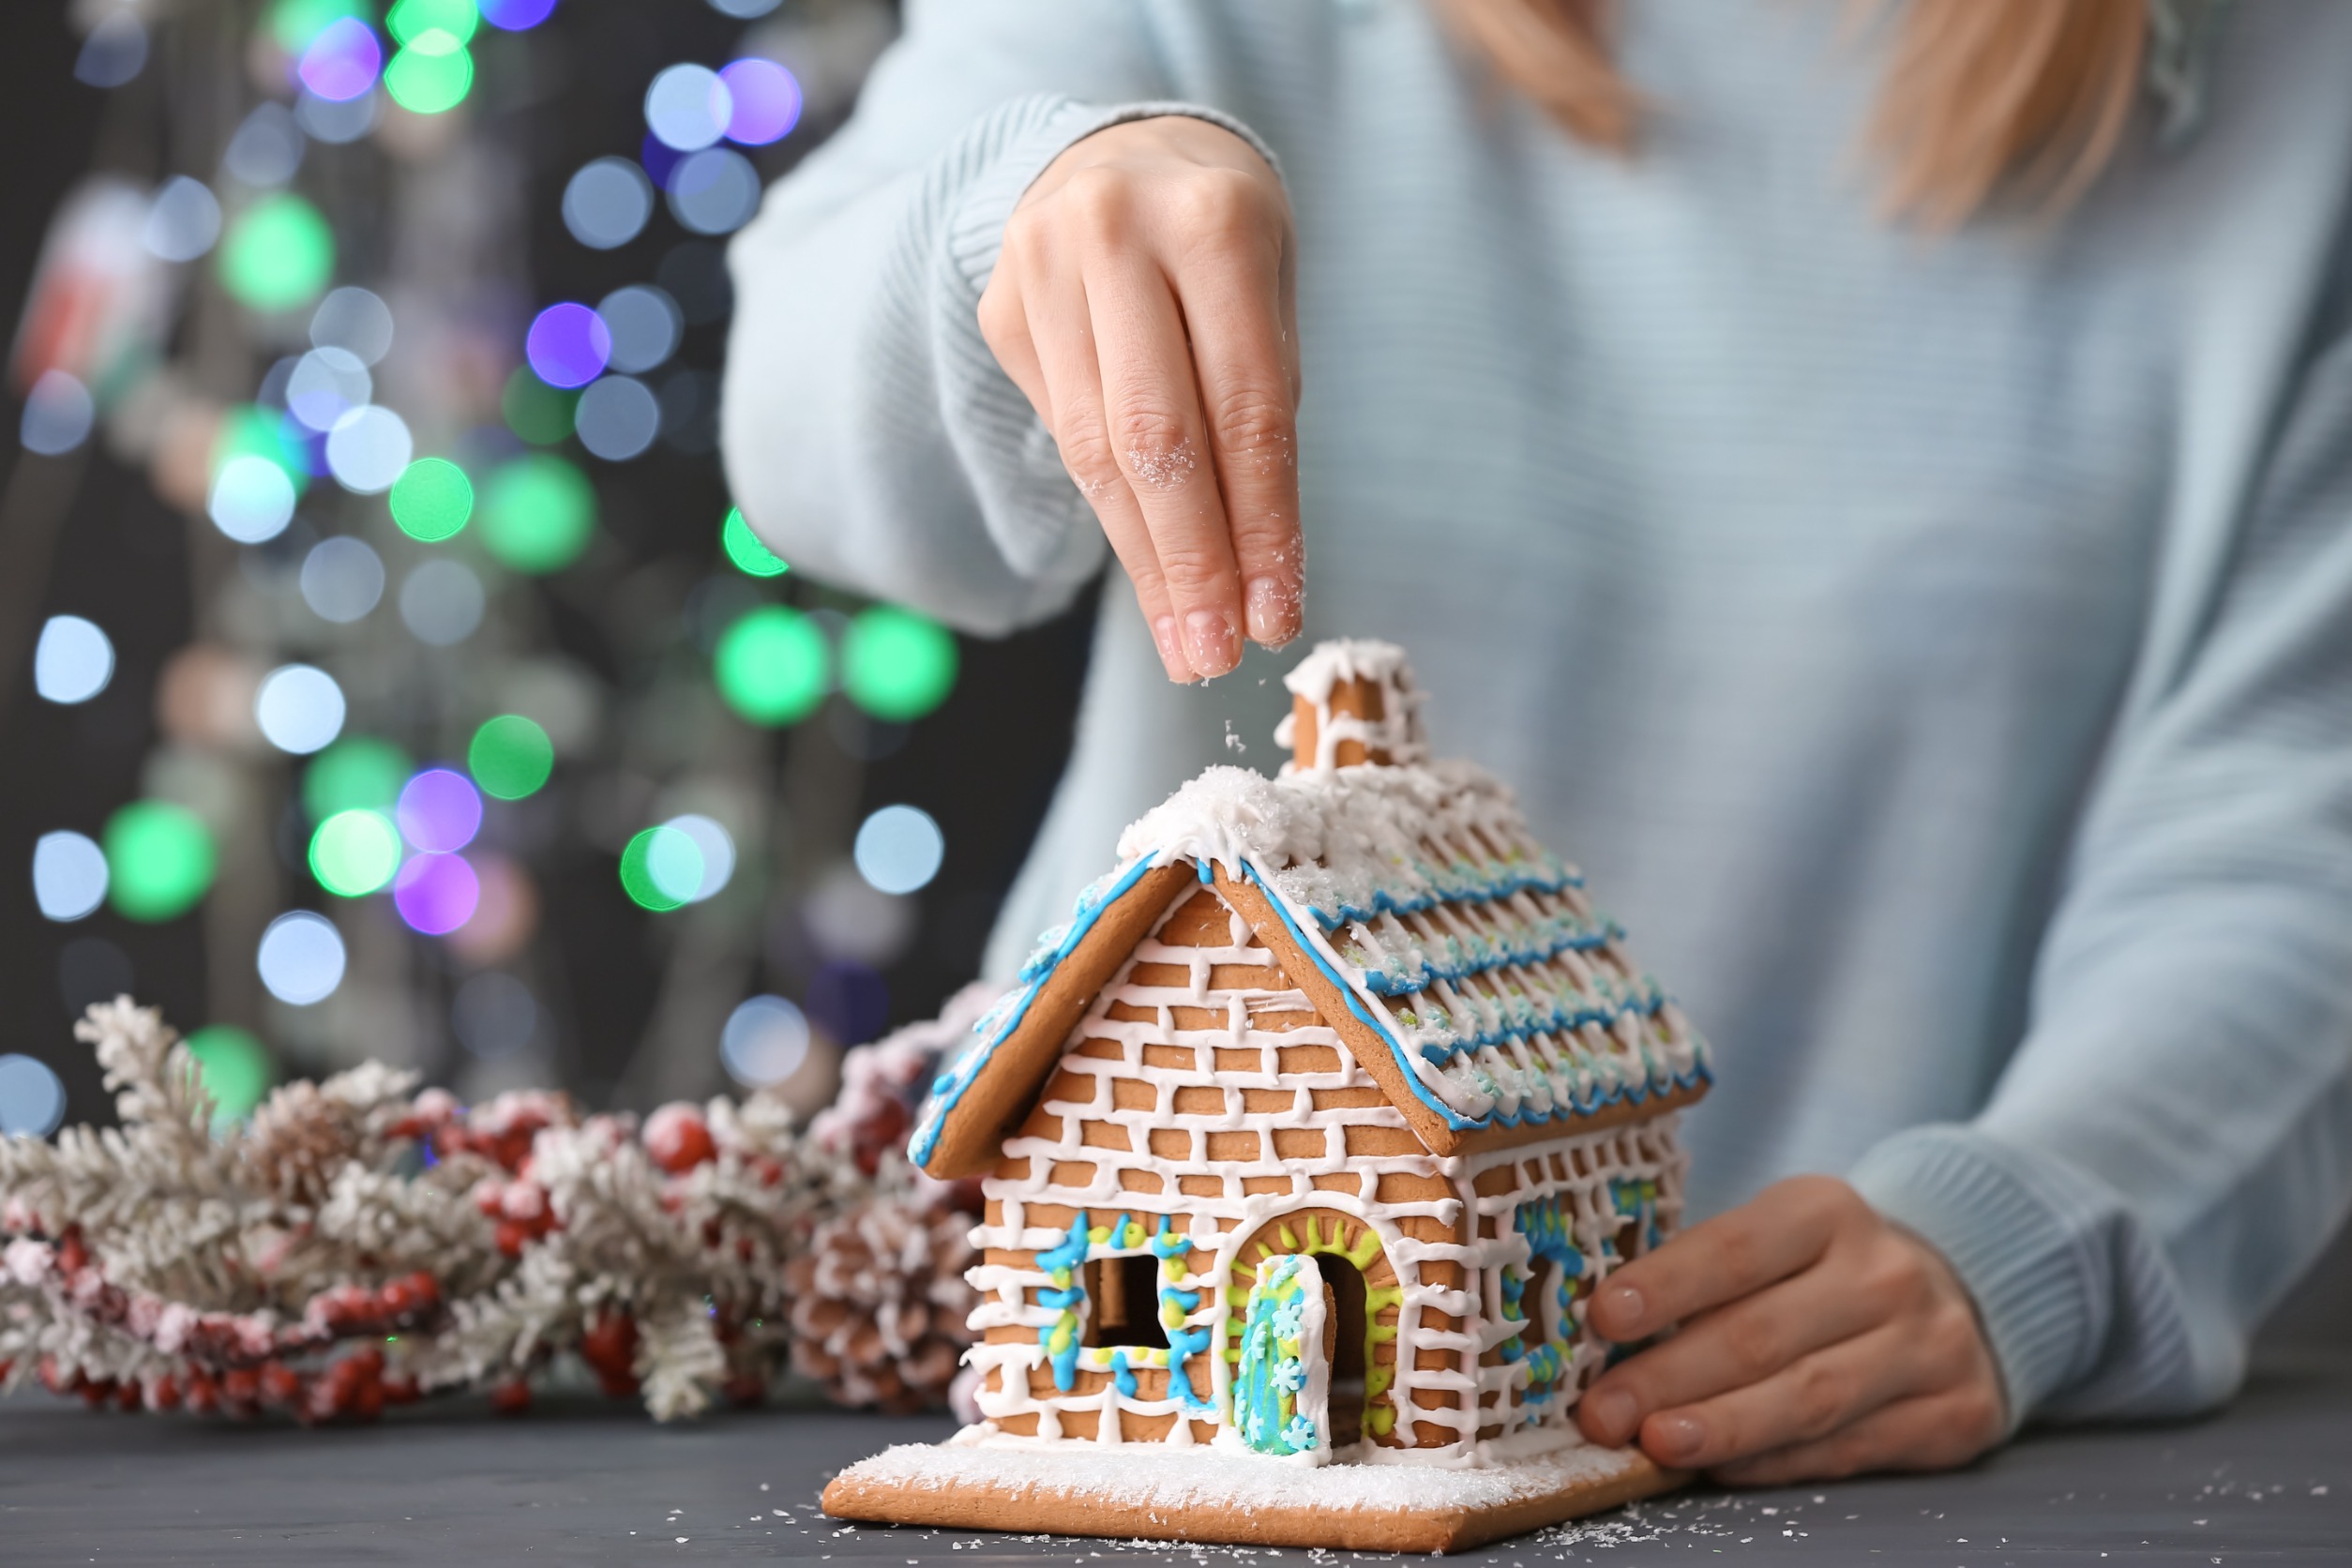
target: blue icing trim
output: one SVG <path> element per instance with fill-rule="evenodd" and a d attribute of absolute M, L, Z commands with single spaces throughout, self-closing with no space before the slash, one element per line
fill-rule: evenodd
<path fill-rule="evenodd" d="M 931 1096 L 910 1144 L 909 1156 L 917 1167 L 928 1165 L 948 1117 L 991 1058 L 996 1048 L 1018 1029 L 1047 977 L 1076 950 L 1101 913 L 1153 867 L 1154 861 L 1147 855 L 1121 871 L 1090 885 L 1079 897 L 1072 920 L 1053 933 L 1057 940 L 1041 946 L 1021 970 L 1022 986 L 998 1002 L 974 1028 L 981 1040 L 934 1082 Z"/>
<path fill-rule="evenodd" d="M 1126 1360 L 1124 1349 L 1114 1349 L 1111 1359 L 1111 1373 L 1114 1385 L 1121 1396 L 1134 1398 L 1138 1394 L 1138 1381 Z"/>
<path fill-rule="evenodd" d="M 1038 1265 L 1047 1272 L 1057 1289 L 1040 1292 L 1039 1304 L 1056 1312 L 1054 1320 L 1039 1328 L 1039 1342 L 1052 1369 L 1056 1390 L 1066 1393 L 1074 1389 L 1080 1337 L 1078 1307 L 1084 1299 L 1084 1289 L 1073 1278 L 1088 1255 L 1091 1236 L 1087 1212 L 1080 1210 L 1061 1244 L 1037 1255 Z"/>
<path fill-rule="evenodd" d="M 1504 899 L 1525 892 L 1559 893 L 1584 886 L 1583 878 L 1547 852 L 1543 872 L 1509 871 L 1504 862 L 1490 862 L 1491 870 L 1460 863 L 1443 872 L 1416 860 L 1398 880 L 1407 882 L 1417 881 L 1432 890 L 1399 897 L 1384 888 L 1375 890 L 1370 906 L 1343 902 L 1329 906 L 1301 899 L 1327 934 L 1353 921 L 1369 921 L 1385 913 L 1412 914 L 1444 904 L 1483 903 Z"/>

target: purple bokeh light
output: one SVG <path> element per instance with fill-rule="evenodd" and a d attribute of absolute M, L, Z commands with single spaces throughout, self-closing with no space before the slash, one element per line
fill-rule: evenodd
<path fill-rule="evenodd" d="M 667 190 L 671 177 L 686 155 L 671 147 L 650 131 L 644 137 L 641 151 L 641 163 L 656 188 Z"/>
<path fill-rule="evenodd" d="M 555 8 L 556 0 L 479 0 L 478 8 L 483 20 L 505 31 L 525 31 L 546 21 Z"/>
<path fill-rule="evenodd" d="M 346 16 L 330 23 L 316 36 L 302 55 L 297 71 L 305 86 L 318 98 L 335 102 L 347 102 L 359 98 L 374 87 L 383 65 L 382 47 L 373 30 L 358 18 Z"/>
<path fill-rule="evenodd" d="M 801 86 L 787 68 L 774 60 L 747 56 L 731 63 L 718 73 L 731 95 L 731 110 L 725 132 L 728 139 L 744 145 L 768 145 L 789 134 L 801 118 L 804 103 Z"/>
<path fill-rule="evenodd" d="M 395 906 L 402 920 L 412 928 L 426 935 L 445 935 L 462 927 L 474 916 L 480 900 L 480 880 L 465 857 L 455 853 L 424 853 L 410 858 L 397 874 L 393 889 Z"/>
<path fill-rule="evenodd" d="M 419 851 L 444 855 L 469 845 L 479 830 L 483 809 L 480 795 L 469 778 L 451 770 L 436 768 L 417 773 L 402 790 L 396 807 L 396 820 L 403 837 Z"/>
<path fill-rule="evenodd" d="M 592 307 L 567 301 L 548 308 L 535 318 L 527 336 L 526 355 L 535 373 L 549 385 L 565 389 L 585 386 L 606 370 L 612 348 L 610 330 Z"/>

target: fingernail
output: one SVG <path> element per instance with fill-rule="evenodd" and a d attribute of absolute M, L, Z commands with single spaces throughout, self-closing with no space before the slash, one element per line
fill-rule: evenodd
<path fill-rule="evenodd" d="M 1192 668 L 1203 676 L 1215 676 L 1229 671 L 1238 663 L 1239 654 L 1233 630 L 1227 617 L 1216 611 L 1202 610 L 1193 611 L 1186 618 L 1185 625 Z"/>
<path fill-rule="evenodd" d="M 1632 1336 L 1641 1322 L 1645 1305 L 1642 1296 L 1634 1287 L 1623 1285 L 1609 1285 L 1600 1292 L 1601 1300 L 1597 1305 L 1622 1336 Z"/>
<path fill-rule="evenodd" d="M 1601 1386 L 1584 1395 L 1584 1406 L 1606 1441 L 1612 1444 L 1622 1443 L 1637 1424 L 1638 1409 L 1635 1397 L 1623 1389 Z"/>
<path fill-rule="evenodd" d="M 1153 621 L 1153 632 L 1157 650 L 1171 679 L 1187 684 L 1195 677 L 1179 643 L 1177 623 L 1173 615 L 1164 615 Z"/>
<path fill-rule="evenodd" d="M 1661 1451 L 1668 1459 L 1681 1459 L 1697 1454 L 1704 1440 L 1704 1428 L 1697 1420 L 1686 1415 L 1668 1413 L 1651 1416 L 1644 1428 L 1645 1447 Z"/>
<path fill-rule="evenodd" d="M 1274 577 L 1259 577 L 1248 582 L 1245 598 L 1248 637 L 1269 647 L 1280 647 L 1297 637 L 1299 630 L 1299 596 L 1296 588 Z"/>

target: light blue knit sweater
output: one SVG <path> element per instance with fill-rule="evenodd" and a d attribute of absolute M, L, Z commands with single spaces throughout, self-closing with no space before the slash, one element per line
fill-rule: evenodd
<path fill-rule="evenodd" d="M 2276 0 L 2229 16 L 2204 129 L 2170 153 L 2139 129 L 2109 175 L 2063 222 L 1986 221 L 1939 242 L 1877 220 L 1857 135 L 1876 77 L 1870 44 L 1842 38 L 1838 0 L 1632 0 L 1621 55 L 1657 107 L 1636 158 L 1584 152 L 1453 52 L 1416 0 L 922 0 L 850 127 L 777 189 L 733 251 L 739 298 L 724 418 L 729 475 L 748 518 L 801 570 L 921 606 L 982 634 L 1032 623 L 1066 604 L 1106 563 L 1102 535 L 973 320 L 1007 213 L 1034 174 L 1075 138 L 1155 99 L 1222 112 L 1278 155 L 1300 223 L 1308 633 L 1381 636 L 1411 650 L 1439 749 L 1475 756 L 1518 788 L 1541 836 L 1576 860 L 1715 1045 L 1718 1089 L 1689 1122 L 1698 1206 L 1722 1206 L 1793 1171 L 1836 1171 L 1945 1251 L 1976 1295 L 2019 1415 L 2179 1411 L 2224 1397 L 2241 1376 L 2248 1333 L 2344 1215 L 2352 1184 L 2352 285 L 2344 250 L 2352 173 L 2352 5 Z M 1168 684 L 1114 570 L 1069 774 L 999 934 L 1000 969 L 1108 865 L 1118 829 L 1212 761 L 1274 766 L 1279 655 L 1200 690 Z"/>

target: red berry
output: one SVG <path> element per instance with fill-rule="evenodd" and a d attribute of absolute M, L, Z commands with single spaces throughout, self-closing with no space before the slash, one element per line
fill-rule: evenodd
<path fill-rule="evenodd" d="M 524 1228 L 513 1221 L 501 1221 L 496 1228 L 495 1239 L 498 1251 L 511 1259 L 519 1259 L 530 1236 Z"/>
<path fill-rule="evenodd" d="M 78 1229 L 69 1229 L 57 1244 L 56 1259 L 59 1269 L 68 1275 L 78 1274 L 88 1264 L 88 1253 Z"/>
<path fill-rule="evenodd" d="M 146 1384 L 144 1392 L 146 1407 L 152 1410 L 170 1410 L 179 1407 L 182 1396 L 178 1380 L 169 1373 L 157 1377 Z"/>
<path fill-rule="evenodd" d="M 123 1411 L 136 1412 L 143 1409 L 144 1402 L 144 1391 L 139 1382 L 133 1380 L 125 1380 L 118 1386 L 116 1392 L 116 1403 Z"/>
<path fill-rule="evenodd" d="M 529 1410 L 532 1399 L 530 1385 L 525 1379 L 514 1378 L 499 1384 L 491 1390 L 490 1397 L 493 1410 L 502 1415 L 518 1416 Z"/>
<path fill-rule="evenodd" d="M 299 1374 L 276 1360 L 264 1364 L 259 1377 L 259 1387 L 263 1398 L 273 1405 L 294 1406 L 302 1395 L 303 1381 Z"/>
<path fill-rule="evenodd" d="M 241 1367 L 226 1370 L 219 1381 L 220 1394 L 229 1404 L 241 1407 L 249 1406 L 257 1402 L 261 1393 L 261 1379 L 253 1369 Z"/>
<path fill-rule="evenodd" d="M 421 1388 L 414 1377 L 402 1374 L 386 1377 L 379 1383 L 384 1404 L 404 1405 L 417 1402 L 421 1397 Z"/>
<path fill-rule="evenodd" d="M 658 1108 L 646 1118 L 641 1137 L 649 1156 L 662 1170 L 679 1176 L 716 1157 L 716 1149 L 701 1109 L 687 1102 L 673 1102 Z"/>
<path fill-rule="evenodd" d="M 208 1414 L 217 1410 L 219 1399 L 219 1389 L 214 1380 L 200 1369 L 190 1368 L 188 1372 L 185 1402 L 188 1410 L 194 1413 Z"/>

